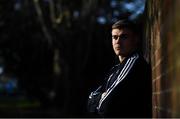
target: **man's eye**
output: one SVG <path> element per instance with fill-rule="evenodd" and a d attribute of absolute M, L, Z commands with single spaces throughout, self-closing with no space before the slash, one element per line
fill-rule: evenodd
<path fill-rule="evenodd" d="M 118 36 L 120 35 L 113 35 L 112 38 L 113 39 L 117 40 L 119 38 L 121 40 L 125 40 L 129 37 L 128 36 L 127 34 L 121 34 L 123 35 Z"/>
<path fill-rule="evenodd" d="M 120 39 L 125 40 L 129 37 L 128 36 L 127 34 L 122 34 L 121 36 L 120 34 Z"/>
<path fill-rule="evenodd" d="M 116 39 L 115 40 L 119 38 L 119 36 L 118 35 L 114 35 L 113 34 L 112 39 Z"/>

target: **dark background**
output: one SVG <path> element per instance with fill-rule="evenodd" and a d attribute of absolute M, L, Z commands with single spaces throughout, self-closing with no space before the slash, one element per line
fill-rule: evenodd
<path fill-rule="evenodd" d="M 134 1 L 132 0 L 56 0 L 0 0 L 0 117 L 87 117 L 86 108 L 87 99 L 90 92 L 96 88 L 103 80 L 105 74 L 116 62 L 116 58 L 112 49 L 111 42 L 111 25 L 118 19 L 130 15 L 133 19 L 143 12 L 138 13 L 138 5 L 144 6 L 143 2 L 138 3 L 139 0 Z"/>

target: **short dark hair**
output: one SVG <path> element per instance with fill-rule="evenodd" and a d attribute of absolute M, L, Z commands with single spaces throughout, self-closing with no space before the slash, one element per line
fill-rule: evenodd
<path fill-rule="evenodd" d="M 138 25 L 134 22 L 130 20 L 126 19 L 123 19 L 119 20 L 112 25 L 112 29 L 116 29 L 127 28 L 131 30 L 135 33 L 139 32 L 138 31 Z"/>

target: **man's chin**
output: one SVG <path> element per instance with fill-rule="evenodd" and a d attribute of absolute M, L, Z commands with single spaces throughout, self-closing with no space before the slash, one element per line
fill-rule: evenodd
<path fill-rule="evenodd" d="M 117 57 L 118 56 L 126 57 L 126 54 L 122 53 L 116 53 Z"/>

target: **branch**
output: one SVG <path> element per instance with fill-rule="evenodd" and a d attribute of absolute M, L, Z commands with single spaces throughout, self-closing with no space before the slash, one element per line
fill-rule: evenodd
<path fill-rule="evenodd" d="M 43 17 L 42 11 L 39 4 L 39 0 L 32 0 L 34 1 L 34 5 L 38 16 L 38 18 L 42 27 L 42 30 L 48 42 L 48 44 L 52 45 L 52 40 L 53 40 L 49 32 L 48 31 L 47 26 L 45 24 Z"/>

